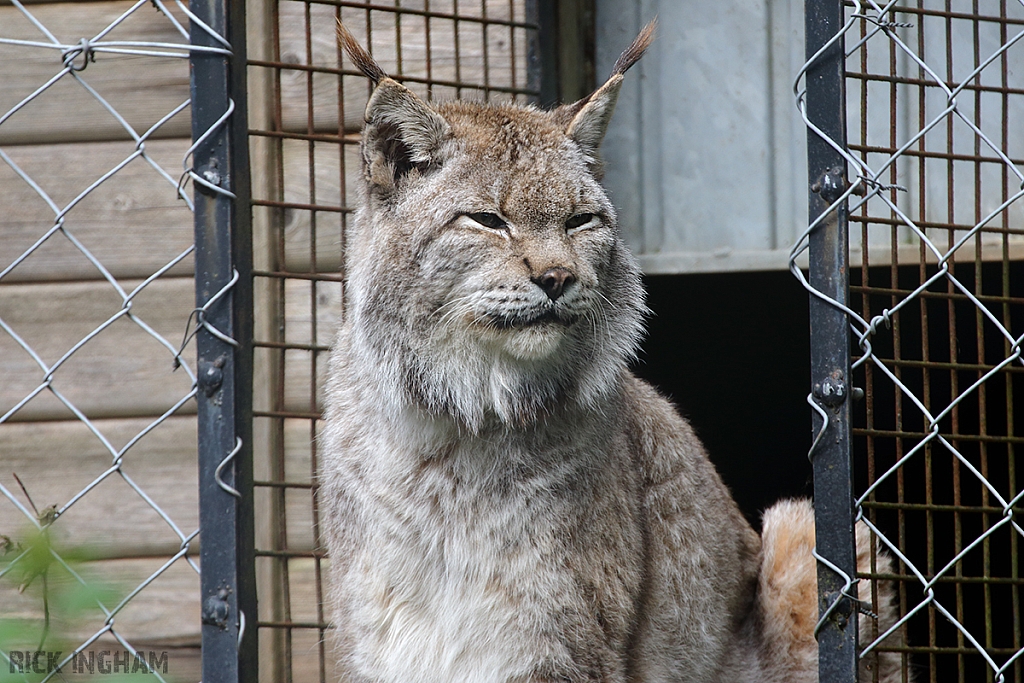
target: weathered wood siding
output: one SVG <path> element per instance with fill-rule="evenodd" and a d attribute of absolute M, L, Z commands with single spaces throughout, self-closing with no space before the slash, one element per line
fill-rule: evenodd
<path fill-rule="evenodd" d="M 605 183 L 618 210 L 620 224 L 647 273 L 668 273 L 785 268 L 788 250 L 806 216 L 804 130 L 792 102 L 792 78 L 803 62 L 802 2 L 755 0 L 699 4 L 654 0 L 597 0 L 597 79 L 609 73 L 616 56 L 648 19 L 659 16 L 658 38 L 649 53 L 627 77 L 603 149 L 608 169 Z"/>
<path fill-rule="evenodd" d="M 796 106 L 793 83 L 804 62 L 803 0 L 739 0 L 727 3 L 694 3 L 665 0 L 597 0 L 597 77 L 607 76 L 617 55 L 649 18 L 659 16 L 659 35 L 651 50 L 627 78 L 603 149 L 607 165 L 606 185 L 619 212 L 620 224 L 647 274 L 786 269 L 789 250 L 807 226 L 806 130 Z M 889 84 L 873 83 L 869 88 L 868 138 L 879 148 L 890 147 Z M 956 70 L 951 79 L 957 83 L 970 76 L 973 65 L 972 22 L 960 21 L 948 37 Z M 930 162 L 925 198 L 927 215 L 944 216 L 956 199 L 948 196 L 945 161 Z M 895 105 L 896 146 L 905 144 L 920 115 L 918 98 L 900 95 Z M 913 23 L 924 22 L 924 58 L 944 65 L 948 38 L 941 25 L 929 28 L 930 19 L 911 18 Z M 995 210 L 1002 201 L 999 164 L 986 164 L 980 180 L 983 212 Z M 911 207 L 920 201 L 919 165 L 905 156 L 898 164 L 898 183 L 907 189 L 904 201 Z M 890 261 L 889 225 L 872 226 L 866 247 L 874 252 L 870 262 L 881 264 Z M 999 140 L 999 93 L 990 91 L 981 98 L 982 124 L 993 140 Z M 846 123 L 851 131 L 861 129 L 859 83 L 850 80 Z M 981 59 L 993 53 L 1001 43 L 996 23 L 978 28 Z M 892 55 L 899 75 L 920 78 L 916 63 L 899 50 Z M 1001 259 L 1001 236 L 983 235 L 983 259 Z M 929 121 L 946 107 L 945 96 L 935 87 L 925 104 Z M 950 152 L 973 155 L 974 135 L 958 134 Z M 889 52 L 877 51 L 870 56 L 872 73 L 888 72 Z M 1010 74 L 1024 69 L 1024 53 L 1011 50 L 1005 55 Z M 901 228 L 907 253 L 900 260 L 916 259 L 917 244 L 907 228 Z M 971 187 L 971 171 L 966 164 L 956 170 L 955 187 Z M 1024 117 L 1024 104 L 1011 97 L 1007 115 L 1010 122 Z M 1024 239 L 1013 235 L 1009 247 L 1013 258 L 1024 257 Z M 973 116 L 973 96 L 960 96 L 957 103 L 967 117 Z M 958 203 L 956 221 L 971 225 L 967 202 Z M 1024 209 L 1019 202 L 1009 209 L 1012 223 L 1024 222 Z M 871 153 L 867 163 L 881 169 L 887 155 Z M 860 238 L 855 235 L 851 248 L 852 262 L 859 263 Z M 1022 148 L 1011 137 L 1009 156 L 1019 160 Z M 928 0 L 924 8 L 943 9 L 939 0 Z M 915 32 L 910 43 L 918 50 Z"/>

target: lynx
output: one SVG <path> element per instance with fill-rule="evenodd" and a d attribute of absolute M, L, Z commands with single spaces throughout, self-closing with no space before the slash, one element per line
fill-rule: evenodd
<path fill-rule="evenodd" d="M 504 683 L 709 681 L 817 681 L 813 525 L 808 502 L 790 502 L 768 512 L 763 541 L 750 527 L 709 461 L 691 427 L 665 399 L 627 369 L 642 335 L 645 306 L 638 265 L 618 235 L 615 211 L 602 188 L 599 151 L 625 72 L 642 56 L 653 38 L 653 22 L 618 59 L 610 79 L 588 97 L 548 112 L 520 104 L 426 103 L 386 74 L 340 24 L 338 40 L 375 88 L 367 105 L 362 142 L 364 198 L 348 242 L 345 318 L 331 354 L 321 477 L 339 679 L 351 683 Z M 899 680 L 896 664 L 888 660 L 881 681 Z"/>

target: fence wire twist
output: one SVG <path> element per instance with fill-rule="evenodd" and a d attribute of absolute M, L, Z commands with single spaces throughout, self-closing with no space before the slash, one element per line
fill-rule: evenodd
<path fill-rule="evenodd" d="M 32 245 L 0 270 L 0 284 L 47 244 L 64 237 L 120 297 L 120 305 L 90 332 L 72 344 L 56 361 L 49 362 L 1 316 L 0 327 L 38 366 L 39 384 L 0 415 L 0 425 L 11 421 L 25 406 L 45 392 L 51 394 L 98 440 L 111 459 L 110 465 L 48 516 L 28 509 L 14 492 L 0 483 L 0 492 L 40 535 L 60 526 L 61 517 L 104 482 L 118 477 L 167 525 L 179 550 L 111 607 L 100 597 L 93 601 L 102 614 L 102 625 L 48 672 L 42 681 L 51 680 L 101 637 L 112 638 L 136 658 L 145 658 L 118 629 L 118 616 L 137 596 L 175 565 L 184 561 L 197 575 L 200 571 L 191 546 L 200 529 L 185 531 L 122 467 L 141 440 L 181 411 L 198 394 L 199 384 L 194 364 L 183 359 L 187 345 L 200 327 L 233 347 L 238 343 L 206 321 L 206 314 L 238 281 L 237 270 L 229 283 L 183 321 L 185 340 L 177 347 L 132 309 L 138 295 L 193 254 L 194 244 L 180 252 L 131 289 L 125 286 L 77 236 L 74 227 L 75 209 L 98 188 L 132 172 L 124 169 L 139 158 L 157 173 L 170 196 L 180 198 L 189 211 L 194 210 L 192 199 L 185 191 L 188 180 L 211 191 L 235 198 L 217 179 L 202 177 L 191 167 L 191 153 L 230 118 L 234 105 L 183 154 L 183 173 L 177 179 L 147 151 L 147 144 L 174 118 L 191 107 L 187 98 L 140 132 L 89 81 L 93 72 L 104 69 L 104 55 L 128 55 L 184 61 L 197 52 L 231 56 L 231 45 L 201 21 L 180 1 L 138 0 L 95 35 L 71 43 L 61 42 L 20 0 L 10 0 L 19 13 L 45 37 L 38 42 L 4 37 L 0 28 L 0 44 L 27 50 L 53 50 L 55 74 L 0 116 L 0 128 L 59 83 L 72 82 L 103 108 L 133 143 L 133 148 L 122 160 L 85 187 L 68 203 L 59 203 L 47 189 L 16 163 L 12 156 L 0 148 L 0 158 L 53 213 L 52 223 Z M 92 418 L 61 390 L 62 368 L 82 349 L 122 319 L 131 322 L 166 351 L 169 371 L 182 368 L 191 387 L 121 447 L 115 447 L 96 419 Z M 155 9 L 181 41 L 108 40 L 111 31 L 132 32 L 132 20 L 143 11 Z M 82 588 L 91 586 L 57 546 L 46 545 L 46 551 Z M 0 566 L 0 578 L 17 573 L 33 550 L 28 547 Z M 207 34 L 221 47 L 203 47 L 190 44 L 189 25 Z M 12 662 L 8 651 L 0 650 L 0 655 L 13 673 L 19 671 L 27 682 L 29 673 Z M 218 476 L 239 450 L 242 444 L 226 455 L 218 470 Z M 239 494 L 218 477 L 218 482 L 227 494 Z M 145 671 L 165 680 L 159 669 Z"/>
<path fill-rule="evenodd" d="M 860 355 L 850 369 L 878 373 L 893 386 L 900 411 L 903 398 L 922 414 L 923 434 L 896 436 L 918 441 L 866 484 L 856 497 L 854 523 L 863 522 L 879 545 L 904 567 L 897 576 L 871 576 L 915 583 L 921 600 L 909 605 L 905 587 L 900 620 L 868 642 L 860 644 L 860 658 L 900 641 L 885 639 L 904 630 L 922 611 L 937 614 L 956 629 L 961 658 L 970 650 L 983 660 L 989 681 L 1019 680 L 1022 654 L 1018 605 L 985 604 L 985 610 L 1013 612 L 1012 647 L 993 647 L 993 615 L 987 615 L 984 636 L 966 622 L 961 592 L 952 606 L 936 593 L 938 583 L 964 581 L 962 566 L 966 557 L 995 541 L 999 530 L 1011 531 L 1011 549 L 1024 531 L 1015 515 L 1024 495 L 1017 491 L 1010 444 L 1009 483 L 996 481 L 977 457 L 965 453 L 947 427 L 950 417 L 971 400 L 976 400 L 985 383 L 1024 364 L 1021 348 L 1024 335 L 1011 329 L 1007 291 L 999 298 L 981 294 L 983 239 L 993 232 L 1001 236 L 1003 268 L 1009 268 L 1012 241 L 1022 233 L 1015 221 L 1024 202 L 1024 163 L 1009 150 L 1007 126 L 1015 126 L 1009 98 L 1024 94 L 1020 84 L 1007 84 L 1009 58 L 1018 66 L 1024 42 L 1024 14 L 1007 15 L 1024 6 L 1019 0 L 986 8 L 991 16 L 978 16 L 979 7 L 956 14 L 946 5 L 921 0 L 913 6 L 858 0 L 847 4 L 845 24 L 800 70 L 794 88 L 797 105 L 809 130 L 844 158 L 850 179 L 837 179 L 838 197 L 810 222 L 790 253 L 790 270 L 811 295 L 846 314 Z M 908 380 L 898 352 L 889 360 L 874 347 L 881 333 L 891 331 L 901 312 L 920 305 L 937 295 L 952 302 L 967 302 L 973 309 L 977 328 L 993 328 L 1004 342 L 1003 358 L 989 366 L 979 359 L 975 380 L 957 392 L 955 379 L 949 402 L 933 407 L 934 391 Z M 931 469 L 933 451 L 950 455 L 957 474 L 961 468 L 982 488 L 981 499 L 995 502 L 977 507 L 986 516 L 981 534 L 961 545 L 959 515 L 955 553 L 943 564 L 933 568 L 930 525 L 928 562 L 907 552 L 903 528 L 896 540 L 869 515 L 878 494 L 887 487 L 898 489 L 902 505 L 908 463 L 926 459 Z M 810 235 L 823 228 L 829 215 L 848 203 L 850 216 L 863 222 L 860 282 L 868 292 L 869 253 L 877 260 L 879 233 L 870 224 L 882 223 L 893 241 L 885 264 L 893 270 L 889 305 L 874 315 L 864 314 L 813 287 L 795 261 L 808 248 Z M 827 136 L 807 118 L 806 74 L 828 50 L 839 44 L 845 51 L 847 84 L 854 78 L 862 101 L 859 145 L 846 145 Z M 954 207 L 954 195 L 960 204 L 970 204 L 954 192 L 954 162 L 998 165 L 1003 178 L 1001 194 L 984 184 L 981 170 L 975 170 L 974 216 L 966 223 Z M 954 20 L 973 23 L 971 69 L 953 79 L 953 61 L 963 36 L 949 27 Z M 900 88 L 921 88 L 917 121 L 898 115 L 896 91 Z M 921 272 L 917 286 L 901 287 L 895 280 L 901 253 L 911 253 L 918 259 L 905 261 Z M 942 159 L 946 189 L 942 193 L 924 181 L 926 157 Z M 949 218 L 942 224 L 928 217 L 927 191 L 948 200 Z M 933 17 L 946 22 L 944 46 L 937 48 L 925 38 L 923 23 Z M 1002 28 L 996 50 L 981 52 L 982 21 Z M 830 417 L 809 394 L 808 402 L 822 420 L 809 454 L 813 462 Z M 977 280 L 970 282 L 956 269 L 958 253 L 968 253 Z M 948 129 L 948 149 L 939 154 L 927 147 L 943 125 Z M 855 582 L 827 558 L 816 555 L 818 562 L 842 578 L 847 592 Z M 981 114 L 984 91 L 1003 97 L 994 118 L 988 100 L 985 120 Z M 879 120 L 889 127 L 886 145 L 873 140 Z M 1002 67 L 1001 86 L 982 78 Z M 841 595 L 826 609 L 818 628 L 838 606 Z M 969 146 L 953 142 L 954 131 L 969 138 Z M 899 328 L 884 343 L 900 346 Z M 932 626 L 929 646 L 933 657 L 938 650 Z M 895 651 L 915 652 L 912 632 L 908 647 L 898 646 Z M 1002 143 L 991 131 L 993 126 L 1002 126 Z M 955 479 L 956 497 L 968 485 Z M 928 367 L 927 337 L 921 365 Z M 899 107 L 914 99 L 900 94 Z M 1019 585 L 1015 567 L 1008 582 Z M 894 432 L 904 431 L 899 413 Z M 992 581 L 987 564 L 982 582 Z M 1007 441 L 1012 443 L 1013 425 L 1008 425 Z M 900 33 L 911 33 L 918 42 L 902 38 Z M 848 95 L 847 112 L 856 117 Z M 945 247 L 938 242 L 941 235 L 948 235 Z M 956 334 L 954 321 L 949 323 L 951 336 Z M 933 669 L 930 680 L 943 677 Z M 959 359 L 950 358 L 952 373 Z M 1003 303 L 1002 315 L 992 309 Z M 886 90 L 871 90 L 879 82 Z M 965 676 L 961 659 L 959 680 Z M 960 152 L 973 145 L 973 154 Z M 988 514 L 999 520 L 989 525 Z M 1003 227 L 993 225 L 1002 216 Z"/>

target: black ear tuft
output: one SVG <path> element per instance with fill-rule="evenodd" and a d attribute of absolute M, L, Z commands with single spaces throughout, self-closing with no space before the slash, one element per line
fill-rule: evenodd
<path fill-rule="evenodd" d="M 339 45 L 345 50 L 356 65 L 376 86 L 364 111 L 363 151 L 368 181 L 383 190 L 392 190 L 396 180 L 415 169 L 422 170 L 439 161 L 437 153 L 440 146 L 450 133 L 450 127 L 443 117 L 428 106 L 410 90 L 389 77 L 383 70 L 359 44 L 349 31 L 339 21 L 338 26 Z"/>
<path fill-rule="evenodd" d="M 366 50 L 359 44 L 357 40 L 339 19 L 337 23 L 337 38 L 339 44 L 362 73 L 372 80 L 375 86 L 388 76 Z"/>
<path fill-rule="evenodd" d="M 658 24 L 658 19 L 656 17 L 646 24 L 631 44 L 618 58 L 613 68 L 613 74 L 623 75 L 632 66 L 639 61 L 653 42 Z"/>
<path fill-rule="evenodd" d="M 620 56 L 614 66 L 612 74 L 602 86 L 577 102 L 559 107 L 554 113 L 555 119 L 563 126 L 567 135 L 572 138 L 591 159 L 591 171 L 600 176 L 599 149 L 607 130 L 623 80 L 623 74 L 640 59 L 653 42 L 658 19 L 654 19 L 645 26 L 631 44 Z"/>

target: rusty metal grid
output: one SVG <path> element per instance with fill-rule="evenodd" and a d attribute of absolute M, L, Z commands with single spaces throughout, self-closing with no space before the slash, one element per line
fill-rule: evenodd
<path fill-rule="evenodd" d="M 320 539 L 317 499 L 317 437 L 328 349 L 343 313 L 343 270 L 346 228 L 357 203 L 361 184 L 359 133 L 371 84 L 342 56 L 335 43 L 335 23 L 340 18 L 388 73 L 428 101 L 458 99 L 536 101 L 539 85 L 530 70 L 530 45 L 538 31 L 534 10 L 523 0 L 383 0 L 376 2 L 281 0 L 266 3 L 263 15 L 270 41 L 261 51 L 250 38 L 249 57 L 250 105 L 250 137 L 254 163 L 270 162 L 264 178 L 253 182 L 256 305 L 254 426 L 269 444 L 256 467 L 257 529 L 256 551 L 260 609 L 259 630 L 262 680 L 287 681 L 328 680 L 331 660 L 330 625 L 323 606 L 326 557 Z M 261 507 L 268 515 L 262 526 L 259 517 Z"/>
<path fill-rule="evenodd" d="M 901 653 L 903 681 L 1021 681 L 1024 656 L 1021 628 L 1022 467 L 1024 375 L 1020 344 L 1024 336 L 1024 70 L 1024 5 L 1017 0 L 973 1 L 913 0 L 899 3 L 847 2 L 846 24 L 836 39 L 845 41 L 847 144 L 843 149 L 849 184 L 832 206 L 848 201 L 850 233 L 849 313 L 854 344 L 852 383 L 865 394 L 853 407 L 856 513 L 872 530 L 872 568 L 859 578 L 895 581 L 901 620 L 895 632 L 881 633 L 872 621 L 868 641 L 859 643 L 864 658 L 886 651 Z M 895 574 L 881 573 L 875 561 L 880 551 L 895 559 Z M 878 587 L 861 581 L 861 595 Z"/>

